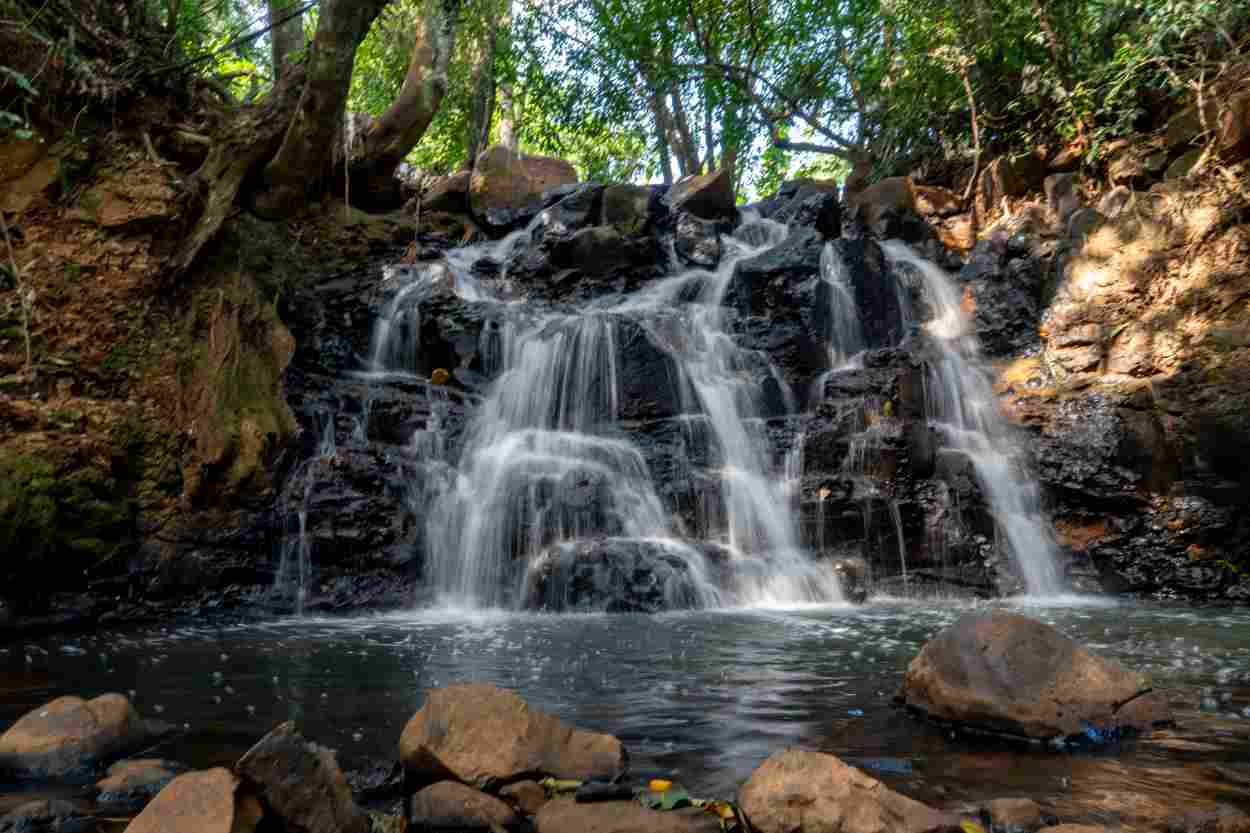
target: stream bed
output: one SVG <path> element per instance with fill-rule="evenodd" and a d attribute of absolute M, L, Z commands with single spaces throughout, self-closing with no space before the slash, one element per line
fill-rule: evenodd
<path fill-rule="evenodd" d="M 1222 801 L 1250 809 L 1250 610 L 1169 608 L 1142 604 L 1019 606 L 1096 651 L 1151 675 L 1157 688 L 1176 688 L 1177 726 L 1111 750 L 1078 753 L 1044 751 L 950 736 L 890 705 L 909 662 L 928 638 L 969 610 L 968 605 L 884 600 L 860 607 L 831 606 L 690 612 L 659 615 L 556 615 L 440 610 L 349 618 L 292 618 L 249 622 L 205 621 L 16 643 L 0 647 L 0 727 L 57 695 L 128 691 L 141 713 L 173 723 L 180 731 L 149 752 L 197 767 L 228 765 L 274 725 L 293 718 L 317 742 L 336 749 L 346 770 L 392 759 L 401 730 L 430 688 L 461 680 L 487 680 L 517 690 L 532 703 L 578 725 L 616 734 L 627 744 L 635 773 L 670 773 L 696 794 L 730 797 L 769 752 L 792 744 L 837 754 L 913 796 L 947 808 L 994 797 L 1027 795 L 1072 815 L 1106 823 L 1164 816 L 1176 807 Z M 0 814 L 32 796 L 28 788 L 0 786 Z"/>

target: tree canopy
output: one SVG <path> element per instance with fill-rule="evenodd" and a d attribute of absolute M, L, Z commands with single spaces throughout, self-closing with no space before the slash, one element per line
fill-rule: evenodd
<path fill-rule="evenodd" d="M 436 13 L 448 19 L 445 91 L 436 100 L 428 126 L 406 133 L 419 136 L 405 161 L 423 172 L 448 172 L 462 165 L 487 142 L 506 138 L 524 151 L 568 157 L 587 178 L 666 180 L 714 167 L 731 166 L 741 187 L 764 192 L 795 173 L 841 174 L 853 163 L 869 161 L 880 175 L 904 170 L 921 157 L 967 162 L 981 151 L 1007 152 L 1044 139 L 1073 143 L 1093 162 L 1110 139 L 1130 131 L 1153 106 L 1201 86 L 1246 49 L 1248 7 L 1208 0 L 585 0 L 373 0 L 377 8 L 355 53 L 345 108 L 380 119 L 400 96 L 415 59 L 414 34 Z M 167 64 L 190 68 L 243 102 L 265 95 L 277 76 L 269 46 L 279 21 L 299 24 L 309 45 L 324 18 L 345 0 L 239 0 L 145 0 L 137 4 L 163 37 Z M 24 66 L 0 66 L 0 128 L 28 129 L 41 94 L 41 78 Z M 49 10 L 17 0 L 1 0 L 4 26 L 37 28 Z M 63 21 L 46 28 L 48 41 L 68 57 L 72 48 Z M 90 29 L 86 3 L 77 11 Z"/>

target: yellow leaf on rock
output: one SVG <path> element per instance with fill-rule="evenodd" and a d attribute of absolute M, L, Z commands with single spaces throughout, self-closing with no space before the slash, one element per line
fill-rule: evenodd
<path fill-rule="evenodd" d="M 982 825 L 975 821 L 970 819 L 965 819 L 960 821 L 960 826 L 964 833 L 986 833 L 985 829 Z"/>
<path fill-rule="evenodd" d="M 649 789 L 655 792 L 664 792 L 668 790 L 672 787 L 672 781 L 665 779 L 651 779 L 649 782 Z"/>

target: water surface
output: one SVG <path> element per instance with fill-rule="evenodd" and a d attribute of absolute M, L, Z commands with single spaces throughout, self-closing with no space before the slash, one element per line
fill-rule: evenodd
<path fill-rule="evenodd" d="M 434 610 L 356 618 L 293 618 L 257 623 L 193 623 L 16 644 L 0 648 L 0 726 L 56 695 L 129 691 L 140 711 L 176 724 L 182 731 L 153 751 L 194 765 L 228 764 L 277 723 L 295 718 L 311 738 L 338 750 L 345 767 L 394 756 L 399 734 L 430 688 L 461 680 L 488 680 L 517 690 L 531 702 L 579 725 L 616 734 L 627 744 L 637 772 L 670 772 L 698 794 L 730 796 L 770 751 L 792 744 L 835 753 L 874 770 L 895 787 L 943 806 L 998 796 L 1028 795 L 1098 821 L 1128 820 L 1183 804 L 1227 800 L 1250 808 L 1250 720 L 1236 716 L 1250 707 L 1250 610 L 1178 609 L 1144 606 L 1052 606 L 1027 609 L 1098 652 L 1152 675 L 1157 687 L 1180 687 L 1179 727 L 1103 755 L 1079 755 L 980 744 L 944 735 L 890 705 L 908 663 L 926 640 L 967 611 L 967 606 L 884 601 L 864 606 L 690 612 L 658 616 L 552 615 Z M 1198 710 L 1207 687 L 1208 712 Z M 16 801 L 0 797 L 0 810 Z"/>

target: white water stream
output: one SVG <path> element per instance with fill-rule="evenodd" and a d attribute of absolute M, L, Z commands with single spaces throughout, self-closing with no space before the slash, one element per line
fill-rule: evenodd
<path fill-rule="evenodd" d="M 980 354 L 980 344 L 953 280 L 939 266 L 921 256 L 900 240 L 884 241 L 881 247 L 892 264 L 907 264 L 919 274 L 932 315 L 925 327 L 939 353 L 931 364 L 926 398 L 929 416 L 952 450 L 968 456 L 1013 560 L 1018 568 L 1029 596 L 1057 596 L 1066 590 L 1057 567 L 1056 548 L 1048 521 L 1043 512 L 1038 484 L 1023 472 L 1019 459 L 1021 451 L 1001 410 Z"/>
<path fill-rule="evenodd" d="M 723 329 L 723 299 L 737 263 L 779 244 L 788 233 L 780 223 L 755 219 L 724 241 L 726 254 L 716 271 L 685 269 L 627 296 L 613 307 L 580 311 L 549 310 L 496 298 L 469 270 L 483 256 L 504 264 L 515 246 L 546 220 L 541 214 L 529 228 L 499 242 L 455 249 L 440 263 L 423 266 L 417 278 L 399 290 L 375 328 L 373 355 L 375 372 L 412 367 L 420 328 L 419 302 L 437 281 L 466 300 L 494 303 L 512 334 L 500 352 L 502 369 L 467 431 L 454 485 L 436 500 L 428 515 L 429 580 L 449 604 L 495 608 L 519 604 L 532 573 L 565 551 L 569 542 L 621 539 L 643 543 L 684 564 L 682 588 L 665 588 L 665 594 L 695 599 L 698 606 L 757 605 L 841 601 L 837 576 L 802 551 L 781 465 L 774 465 L 762 426 L 760 369 L 778 379 L 767 359 L 738 349 Z M 679 422 L 701 421 L 715 464 L 700 474 L 717 483 L 718 504 L 701 513 L 694 540 L 659 498 L 644 455 L 621 428 L 620 330 L 635 327 L 665 355 L 681 402 Z M 715 543 L 725 563 L 713 566 L 700 542 Z"/>

